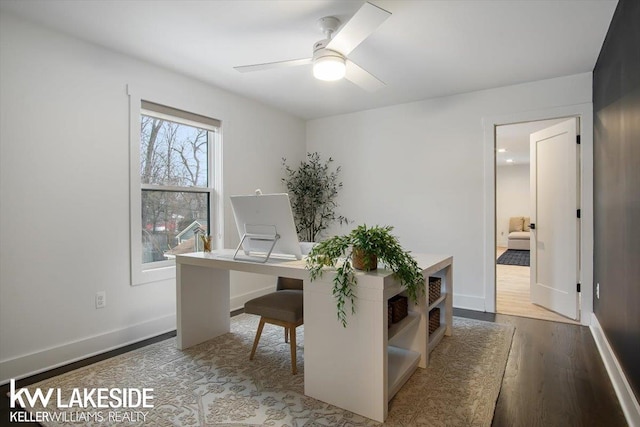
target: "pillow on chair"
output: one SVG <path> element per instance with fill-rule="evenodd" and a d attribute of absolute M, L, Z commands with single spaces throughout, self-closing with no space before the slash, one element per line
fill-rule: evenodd
<path fill-rule="evenodd" d="M 524 217 L 511 217 L 509 221 L 509 232 L 522 232 L 524 228 Z"/>
<path fill-rule="evenodd" d="M 524 224 L 523 231 L 528 232 L 530 232 L 530 226 L 531 220 L 530 222 L 530 217 L 524 217 Z"/>

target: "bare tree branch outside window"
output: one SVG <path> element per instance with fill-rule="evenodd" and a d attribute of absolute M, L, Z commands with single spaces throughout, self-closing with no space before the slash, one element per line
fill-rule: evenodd
<path fill-rule="evenodd" d="M 141 115 L 140 171 L 142 187 L 142 221 L 143 263 L 166 260 L 165 253 L 180 244 L 178 234 L 195 221 L 207 230 L 209 211 L 209 200 L 208 193 L 196 190 L 208 187 L 209 180 L 208 153 L 210 143 L 208 130 L 145 115 Z M 171 187 L 170 191 L 161 187 Z M 154 185 L 160 188 L 155 190 Z"/>

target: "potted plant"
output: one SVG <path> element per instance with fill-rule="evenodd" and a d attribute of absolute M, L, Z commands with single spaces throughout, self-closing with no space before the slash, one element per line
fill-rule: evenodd
<path fill-rule="evenodd" d="M 365 225 L 360 225 L 348 234 L 333 237 L 319 243 L 312 249 L 307 258 L 306 266 L 310 273 L 311 281 L 321 277 L 324 271 L 328 268 L 334 269 L 336 274 L 333 280 L 333 295 L 336 300 L 338 320 L 346 327 L 346 315 L 344 307 L 347 300 L 351 301 L 352 313 L 355 314 L 354 296 L 354 288 L 357 283 L 356 269 L 367 271 L 376 270 L 378 261 L 384 263 L 385 267 L 392 271 L 395 277 L 406 290 L 407 295 L 412 302 L 418 303 L 419 298 L 425 295 L 425 280 L 421 270 L 415 260 L 408 251 L 404 250 L 395 236 L 391 234 L 393 227 L 389 226 L 375 226 L 369 228 Z"/>
<path fill-rule="evenodd" d="M 333 158 L 329 157 L 328 161 L 323 161 L 317 152 L 307 153 L 306 161 L 301 162 L 297 169 L 293 169 L 287 165 L 285 157 L 281 160 L 286 174 L 282 181 L 285 185 L 289 196 L 296 226 L 299 237 L 302 242 L 315 242 L 332 223 L 337 221 L 341 224 L 348 222 L 346 218 L 336 213 L 337 204 L 336 199 L 339 191 L 342 187 L 342 182 L 339 182 L 338 177 L 340 170 L 339 166 L 332 171 Z"/>

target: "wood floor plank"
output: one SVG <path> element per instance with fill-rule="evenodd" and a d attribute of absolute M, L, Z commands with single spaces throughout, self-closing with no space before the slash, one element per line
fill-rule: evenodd
<path fill-rule="evenodd" d="M 496 313 L 520 316 L 566 323 L 579 324 L 579 322 L 570 319 L 530 302 L 530 268 L 525 266 L 519 266 L 496 264 Z M 508 249 L 504 247 L 498 247 L 496 253 L 497 258 Z"/>
<path fill-rule="evenodd" d="M 454 315 L 510 324 L 516 328 L 508 361 L 494 415 L 493 426 L 560 427 L 586 426 L 621 427 L 627 424 L 607 373 L 589 329 L 584 326 L 513 316 L 454 309 Z"/>

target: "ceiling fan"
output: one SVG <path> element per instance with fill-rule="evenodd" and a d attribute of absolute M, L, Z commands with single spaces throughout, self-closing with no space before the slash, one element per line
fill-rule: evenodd
<path fill-rule="evenodd" d="M 343 77 L 363 88 L 372 92 L 377 90 L 386 85 L 367 71 L 348 59 L 348 55 L 361 43 L 375 31 L 391 14 L 391 13 L 367 1 L 333 38 L 332 35 L 342 25 L 338 18 L 331 16 L 321 18 L 318 22 L 320 27 L 326 38 L 315 43 L 313 47 L 313 56 L 309 58 L 233 67 L 241 73 L 285 67 L 313 64 L 313 74 L 317 79 L 329 81 L 339 80 Z"/>

